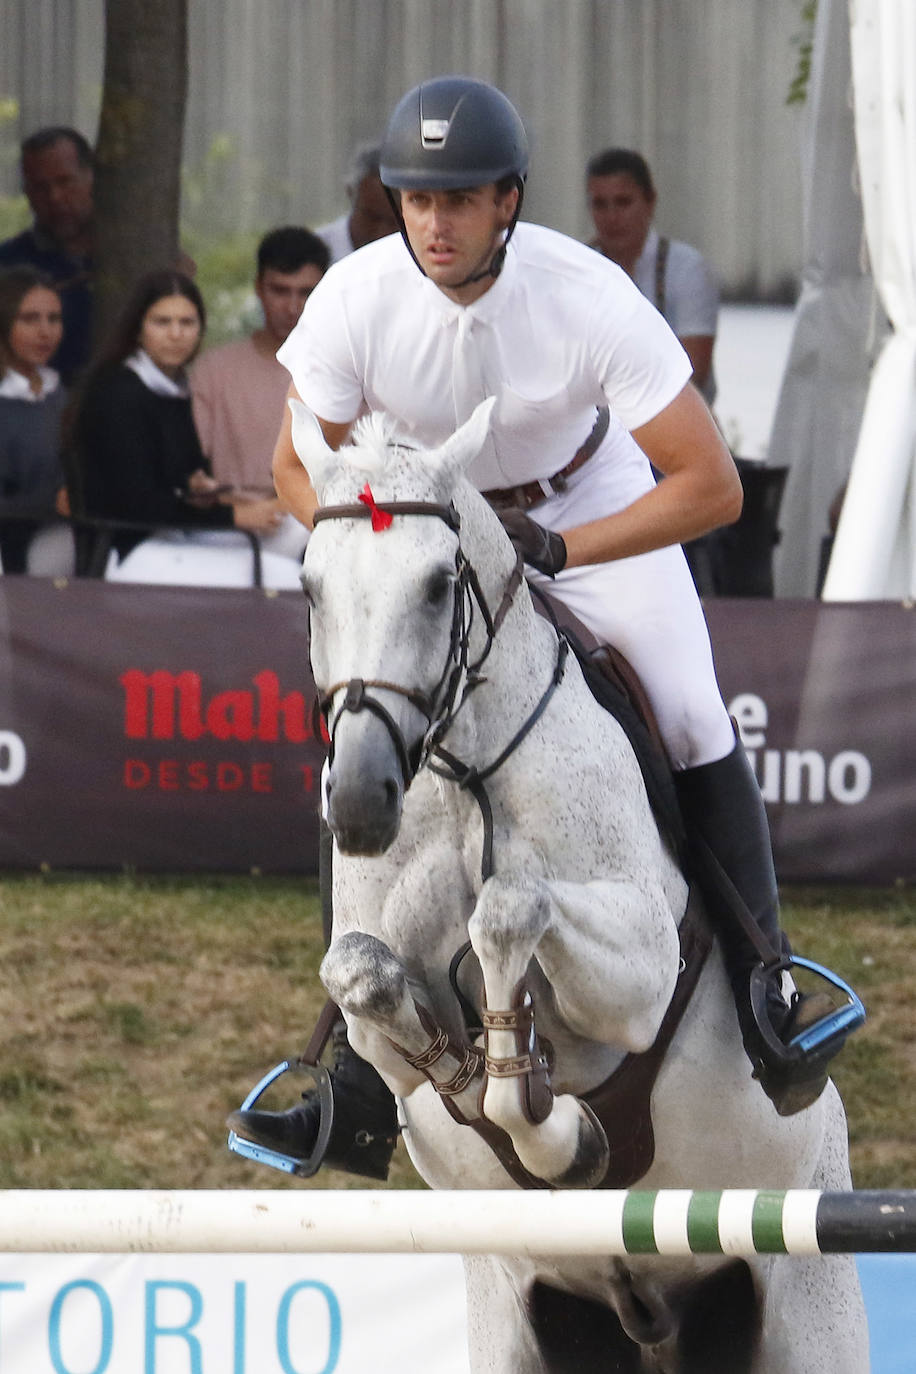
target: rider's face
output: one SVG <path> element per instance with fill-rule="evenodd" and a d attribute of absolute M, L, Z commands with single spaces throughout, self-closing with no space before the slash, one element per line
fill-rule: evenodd
<path fill-rule="evenodd" d="M 519 192 L 514 188 L 502 195 L 494 183 L 479 187 L 451 190 L 406 190 L 401 192 L 401 209 L 409 242 L 422 269 L 441 291 L 461 304 L 467 304 L 481 296 L 493 283 L 492 276 L 462 287 L 467 278 L 485 271 L 503 239 L 516 207 Z"/>

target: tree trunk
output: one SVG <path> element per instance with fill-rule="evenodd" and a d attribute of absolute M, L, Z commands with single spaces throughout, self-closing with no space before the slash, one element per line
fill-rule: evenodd
<path fill-rule="evenodd" d="M 97 149 L 95 189 L 96 212 L 94 338 L 96 349 L 108 336 L 134 283 L 146 271 L 176 264 L 179 252 L 180 173 L 188 74 L 187 51 L 187 0 L 105 0 L 105 55 L 104 84 Z"/>

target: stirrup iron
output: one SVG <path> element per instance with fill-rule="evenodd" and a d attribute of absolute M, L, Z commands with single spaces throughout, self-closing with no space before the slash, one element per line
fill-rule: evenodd
<path fill-rule="evenodd" d="M 751 971 L 749 988 L 751 1007 L 757 1029 L 773 1059 L 787 1066 L 798 1063 L 812 1055 L 819 1055 L 827 1059 L 840 1047 L 848 1035 L 864 1023 L 866 1016 L 864 1005 L 856 993 L 841 977 L 814 961 L 795 955 L 789 955 L 774 963 L 759 964 Z M 783 1041 L 774 1030 L 767 1012 L 767 987 L 773 977 L 794 968 L 802 968 L 818 976 L 847 999 L 844 1003 Z"/>
<path fill-rule="evenodd" d="M 307 1063 L 300 1059 L 282 1061 L 261 1079 L 244 1100 L 240 1110 L 247 1111 L 253 1108 L 266 1090 L 287 1072 L 307 1075 L 314 1080 L 320 1112 L 318 1133 L 313 1150 L 303 1159 L 245 1139 L 234 1130 L 230 1130 L 227 1141 L 229 1150 L 244 1158 L 301 1178 L 313 1177 L 323 1163 L 333 1126 L 334 1114 L 333 1092 L 330 1071 L 322 1065 Z"/>

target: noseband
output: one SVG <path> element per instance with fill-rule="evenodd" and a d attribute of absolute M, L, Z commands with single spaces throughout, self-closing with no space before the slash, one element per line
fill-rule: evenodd
<path fill-rule="evenodd" d="M 369 505 L 358 503 L 321 507 L 315 512 L 313 524 L 332 519 L 364 519 L 379 511 L 392 516 L 423 516 L 441 519 L 459 538 L 455 561 L 456 573 L 449 649 L 441 676 L 431 693 L 383 680 L 352 679 L 340 682 L 319 693 L 318 706 L 329 726 L 329 760 L 333 762 L 335 734 L 343 714 L 368 709 L 384 723 L 397 751 L 405 791 L 445 734 L 470 692 L 483 681 L 480 671 L 523 578 L 523 562 L 519 555 L 495 614 L 491 613 L 475 571 L 465 556 L 460 543 L 460 518 L 455 506 L 421 501 L 392 501 Z M 427 719 L 427 729 L 418 743 L 410 748 L 392 715 L 370 690 L 393 692 L 407 699 Z M 486 634 L 484 649 L 472 663 L 469 658 L 471 633 L 476 609 L 482 618 Z M 332 726 L 329 719 L 334 697 L 343 688 L 346 693 Z"/>

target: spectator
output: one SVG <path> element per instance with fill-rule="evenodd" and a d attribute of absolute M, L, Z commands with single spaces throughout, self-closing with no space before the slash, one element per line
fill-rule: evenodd
<path fill-rule="evenodd" d="M 29 560 L 40 557 L 35 535 L 54 517 L 64 480 L 61 464 L 61 420 L 66 397 L 57 372 L 47 364 L 60 344 L 62 333 L 61 299 L 50 279 L 31 267 L 23 266 L 0 271 L 0 514 L 14 518 L 0 520 L 0 558 L 4 572 L 44 571 L 65 574 L 72 570 L 73 550 L 69 529 L 55 529 L 44 542 L 45 565 L 32 567 Z"/>
<path fill-rule="evenodd" d="M 318 228 L 316 232 L 328 246 L 333 264 L 366 244 L 396 232 L 398 227 L 391 205 L 379 177 L 380 144 L 363 144 L 357 146 L 352 155 L 345 182 L 345 188 L 352 207 L 337 219 Z"/>
<path fill-rule="evenodd" d="M 694 382 L 711 405 L 716 391 L 712 362 L 720 295 L 712 271 L 698 250 L 683 242 L 660 236 L 653 225 L 657 194 L 648 164 L 638 152 L 613 147 L 593 156 L 587 164 L 587 197 L 596 235 L 590 245 L 621 266 L 665 318 L 692 361 Z"/>
<path fill-rule="evenodd" d="M 241 529 L 267 533 L 278 526 L 281 515 L 276 499 L 224 503 L 206 463 L 193 421 L 186 367 L 197 352 L 205 326 L 205 308 L 199 290 L 190 278 L 173 270 L 160 270 L 148 274 L 138 283 L 105 354 L 88 378 L 75 419 L 74 433 L 77 464 L 82 482 L 82 502 L 88 515 L 195 529 Z M 144 528 L 118 530 L 113 544 L 122 558 L 144 539 Z"/>
<path fill-rule="evenodd" d="M 23 188 L 33 214 L 32 227 L 0 244 L 0 268 L 11 266 L 31 266 L 45 273 L 54 283 L 61 297 L 63 324 L 62 340 L 50 362 L 68 386 L 88 362 L 91 339 L 91 275 L 93 240 L 93 151 L 84 136 L 73 128 L 54 125 L 31 134 L 21 145 L 21 174 Z"/>
<path fill-rule="evenodd" d="M 271 465 L 276 436 L 283 418 L 290 376 L 275 355 L 298 319 L 304 304 L 329 264 L 329 251 L 323 240 L 306 228 L 286 227 L 273 230 L 263 238 L 258 248 L 255 292 L 263 310 L 263 324 L 248 337 L 209 350 L 195 363 L 191 376 L 194 418 L 203 449 L 217 483 L 254 495 L 274 494 Z"/>

